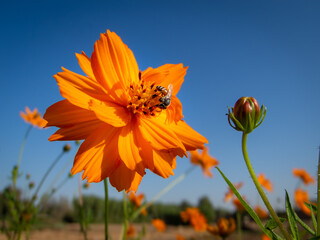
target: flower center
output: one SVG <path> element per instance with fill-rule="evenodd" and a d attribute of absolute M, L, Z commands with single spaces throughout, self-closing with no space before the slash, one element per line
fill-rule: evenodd
<path fill-rule="evenodd" d="M 164 87 L 160 86 L 156 86 L 155 83 L 150 82 L 146 82 L 143 80 L 141 80 L 141 73 L 139 73 L 139 82 L 130 85 L 129 94 L 131 99 L 128 105 L 127 104 L 127 109 L 131 111 L 135 114 L 150 116 L 155 116 L 161 113 L 161 111 L 166 109 L 170 105 L 171 99 L 172 88 L 172 84 L 168 85 L 168 89 Z"/>

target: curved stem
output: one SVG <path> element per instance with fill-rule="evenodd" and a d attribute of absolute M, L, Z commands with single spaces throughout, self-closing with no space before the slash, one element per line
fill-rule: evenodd
<path fill-rule="evenodd" d="M 270 214 L 279 227 L 280 230 L 283 235 L 287 240 L 291 239 L 290 235 L 288 233 L 285 229 L 283 225 L 272 207 L 261 186 L 255 174 L 250 162 L 248 155 L 246 146 L 247 136 L 249 134 L 243 133 L 242 138 L 242 148 L 243 156 L 247 166 L 248 170 L 255 185 L 265 205 L 269 211 Z"/>
<path fill-rule="evenodd" d="M 318 170 L 318 174 L 317 185 L 318 183 L 317 190 L 317 227 L 316 236 L 320 236 L 320 146 L 319 149 L 319 155 Z"/>
<path fill-rule="evenodd" d="M 26 132 L 21 146 L 20 149 L 18 160 L 17 166 L 16 167 L 17 175 L 15 176 L 13 176 L 13 187 L 15 190 L 16 186 L 16 183 L 17 177 L 19 173 L 19 169 L 21 162 L 22 156 L 23 154 L 26 141 L 30 132 L 33 127 L 34 126 L 30 125 Z"/>
<path fill-rule="evenodd" d="M 108 190 L 108 185 L 107 178 L 105 178 L 104 181 L 105 198 L 105 240 L 108 240 L 109 238 L 108 228 L 109 218 L 109 207 Z"/>
<path fill-rule="evenodd" d="M 61 158 L 65 152 L 63 150 L 51 165 L 48 169 L 46 173 L 44 175 L 34 194 L 32 199 L 35 199 L 36 198 L 39 191 L 45 180 L 53 168 Z"/>
<path fill-rule="evenodd" d="M 128 219 L 127 202 L 127 200 L 126 195 L 124 190 L 123 193 L 123 208 L 124 220 L 123 225 L 122 238 L 120 239 L 125 240 L 127 239 L 127 235 Z"/>

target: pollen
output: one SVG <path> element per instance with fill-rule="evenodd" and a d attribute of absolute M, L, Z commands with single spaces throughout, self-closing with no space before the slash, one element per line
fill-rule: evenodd
<path fill-rule="evenodd" d="M 148 83 L 141 79 L 141 73 L 139 73 L 139 83 L 134 83 L 130 85 L 129 92 L 130 100 L 126 108 L 134 113 L 132 114 L 137 114 L 147 116 L 157 116 L 164 109 L 160 106 L 163 97 L 166 96 L 164 92 L 160 91 L 155 87 L 155 83 L 151 82 Z"/>

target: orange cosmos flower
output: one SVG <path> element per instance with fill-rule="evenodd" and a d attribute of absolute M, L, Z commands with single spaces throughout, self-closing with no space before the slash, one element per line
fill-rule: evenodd
<path fill-rule="evenodd" d="M 176 240 L 185 240 L 185 237 L 181 236 L 183 235 L 177 234 L 176 235 Z"/>
<path fill-rule="evenodd" d="M 268 212 L 263 209 L 262 207 L 258 206 L 257 205 L 254 209 L 254 210 L 259 217 L 263 219 L 267 218 L 269 216 Z"/>
<path fill-rule="evenodd" d="M 31 109 L 30 111 L 29 107 L 25 107 L 25 113 L 21 111 L 20 114 L 20 115 L 25 121 L 26 122 L 31 124 L 35 127 L 42 128 L 47 124 L 47 121 L 42 118 L 40 113 L 38 111 L 36 107 L 31 113 Z"/>
<path fill-rule="evenodd" d="M 239 211 L 244 211 L 245 209 L 244 207 L 238 198 L 234 198 L 232 202 L 233 202 L 234 205 L 238 212 Z M 242 197 L 244 200 L 245 202 L 246 200 L 244 196 L 243 195 Z"/>
<path fill-rule="evenodd" d="M 141 180 L 145 173 L 146 168 L 159 175 L 166 178 L 174 174 L 173 170 L 176 165 L 176 156 L 187 156 L 187 151 L 203 148 L 207 140 L 184 122 L 181 103 L 176 96 L 184 80 L 187 68 L 180 64 L 166 64 L 157 68 L 149 68 L 141 73 L 132 52 L 115 33 L 109 31 L 105 34 L 101 34 L 100 39 L 95 43 L 93 52 L 90 59 L 85 53 L 76 54 L 79 64 L 86 76 L 77 74 L 64 68 L 54 76 L 58 83 L 61 95 L 66 99 L 51 105 L 47 110 L 44 117 L 48 122 L 47 126 L 55 126 L 61 128 L 49 138 L 50 141 L 61 140 L 84 140 L 75 158 L 71 173 L 75 174 L 84 170 L 82 177 L 89 182 L 99 182 L 108 177 L 111 184 L 119 191 L 124 189 L 128 191 L 132 190 L 136 191 Z"/>
<path fill-rule="evenodd" d="M 132 191 L 129 195 L 129 199 L 132 204 L 133 204 L 135 209 L 139 208 L 141 205 L 145 197 L 143 193 L 137 194 L 137 195 L 133 192 Z M 147 214 L 146 210 L 144 207 L 141 212 L 141 215 L 142 213 L 145 217 Z"/>
<path fill-rule="evenodd" d="M 164 221 L 160 219 L 153 219 L 152 222 L 153 226 L 157 229 L 157 231 L 161 232 L 165 231 L 166 227 L 166 225 Z"/>
<path fill-rule="evenodd" d="M 315 179 L 308 174 L 305 169 L 300 169 L 294 168 L 293 171 L 293 175 L 296 177 L 300 178 L 304 183 L 304 184 L 308 185 L 309 184 L 315 184 Z"/>
<path fill-rule="evenodd" d="M 259 182 L 261 186 L 265 188 L 267 191 L 272 192 L 273 190 L 273 186 L 270 180 L 265 178 L 265 175 L 262 173 L 257 176 L 259 177 L 257 177 Z"/>
<path fill-rule="evenodd" d="M 181 212 L 180 214 L 182 221 L 187 222 L 189 221 L 196 231 L 202 231 L 206 230 L 207 224 L 207 222 L 205 216 L 200 212 L 198 208 L 189 208 L 189 207 L 185 209 L 187 210 Z"/>
<path fill-rule="evenodd" d="M 208 154 L 208 149 L 209 148 L 205 147 L 201 154 L 197 150 L 193 151 L 190 151 L 191 158 L 190 159 L 192 164 L 200 165 L 202 169 L 203 173 L 205 177 L 213 177 L 212 173 L 210 172 L 210 168 L 219 164 L 218 160 L 212 157 Z"/>
<path fill-rule="evenodd" d="M 224 200 L 224 202 L 229 202 L 232 198 L 234 195 L 230 187 L 228 188 L 228 192 L 226 192 Z M 234 187 L 238 190 L 243 186 L 243 182 L 238 182 L 240 183 L 234 184 Z"/>
<path fill-rule="evenodd" d="M 208 225 L 207 227 L 207 231 L 214 235 L 222 237 L 224 239 L 227 237 L 236 230 L 236 226 L 235 221 L 233 218 L 225 219 L 227 218 L 220 218 L 217 222 L 217 224 L 212 226 Z"/>
<path fill-rule="evenodd" d="M 308 194 L 307 192 L 300 188 L 296 190 L 294 195 L 295 199 L 295 201 L 298 207 L 306 214 L 310 216 L 311 215 L 311 211 L 310 210 L 304 203 L 310 203 L 309 199 Z"/>
<path fill-rule="evenodd" d="M 262 240 L 272 240 L 265 234 L 262 235 Z"/>
<path fill-rule="evenodd" d="M 135 236 L 135 231 L 136 233 L 135 229 L 132 224 L 130 224 L 126 232 L 127 239 L 128 238 L 130 238 Z"/>

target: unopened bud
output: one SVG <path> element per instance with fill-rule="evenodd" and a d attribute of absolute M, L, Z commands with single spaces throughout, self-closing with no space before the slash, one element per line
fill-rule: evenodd
<path fill-rule="evenodd" d="M 29 189 L 32 189 L 35 185 L 35 183 L 34 182 L 30 182 L 29 185 Z"/>
<path fill-rule="evenodd" d="M 249 133 L 251 132 L 262 123 L 266 114 L 266 108 L 262 105 L 260 109 L 259 104 L 258 104 L 257 100 L 252 97 L 241 97 L 235 104 L 233 108 L 229 108 L 228 119 L 230 126 L 239 131 L 241 131 L 245 133 Z"/>
<path fill-rule="evenodd" d="M 70 144 L 66 144 L 65 146 L 64 144 L 63 151 L 66 152 L 67 152 L 71 150 L 71 145 Z"/>

